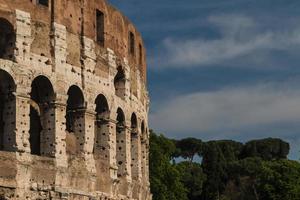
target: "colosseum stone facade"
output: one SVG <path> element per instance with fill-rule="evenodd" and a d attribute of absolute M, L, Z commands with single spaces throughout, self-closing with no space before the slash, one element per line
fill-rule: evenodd
<path fill-rule="evenodd" d="M 150 200 L 148 160 L 149 147 L 148 118 L 149 101 L 146 85 L 146 62 L 144 45 L 140 34 L 128 19 L 104 0 L 0 0 L 0 146 L 0 199 L 46 199 L 59 200 L 63 199 L 74 200 Z"/>

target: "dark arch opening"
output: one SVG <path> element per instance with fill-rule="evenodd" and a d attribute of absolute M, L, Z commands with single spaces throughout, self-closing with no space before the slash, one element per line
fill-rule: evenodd
<path fill-rule="evenodd" d="M 53 146 L 53 141 L 49 139 L 54 137 L 54 131 L 51 123 L 54 119 L 53 113 L 53 108 L 52 104 L 55 98 L 53 87 L 50 81 L 47 77 L 43 76 L 37 76 L 33 81 L 31 85 L 31 90 L 30 97 L 31 95 L 30 108 L 30 128 L 29 133 L 30 135 L 29 139 L 31 151 L 31 154 L 38 155 L 43 155 L 48 154 L 52 151 L 50 147 L 51 143 Z"/>
<path fill-rule="evenodd" d="M 136 180 L 139 178 L 139 166 L 140 168 L 139 161 L 139 150 L 140 152 L 139 143 L 139 138 L 137 126 L 137 117 L 135 113 L 132 113 L 131 118 L 131 135 L 130 139 L 131 145 L 131 169 L 132 177 L 135 181 Z"/>
<path fill-rule="evenodd" d="M 85 120 L 84 116 L 85 112 L 85 103 L 83 93 L 81 89 L 78 86 L 72 85 L 67 92 L 68 96 L 66 114 L 66 132 L 67 130 L 66 139 L 66 150 L 69 155 L 78 155 L 78 154 L 82 149 L 84 142 L 84 132 Z"/>
<path fill-rule="evenodd" d="M 120 66 L 119 66 L 117 70 L 118 70 L 118 71 L 114 79 L 115 93 L 115 94 L 121 98 L 125 98 L 125 90 L 126 90 L 125 86 L 126 82 L 126 78 L 124 69 Z"/>
<path fill-rule="evenodd" d="M 85 107 L 83 94 L 81 90 L 78 86 L 73 85 L 73 86 L 70 87 L 67 94 L 68 94 L 67 106 L 66 115 L 66 130 L 69 132 L 74 132 L 75 128 L 74 126 L 75 124 L 76 118 L 78 118 L 78 114 L 82 113 L 82 111 Z"/>
<path fill-rule="evenodd" d="M 117 162 L 118 170 L 117 176 L 120 177 L 125 173 L 126 168 L 125 164 L 126 156 L 126 142 L 125 123 L 125 116 L 123 110 L 120 108 L 118 108 L 117 111 L 117 115 L 116 134 L 116 158 Z"/>
<path fill-rule="evenodd" d="M 125 116 L 123 110 L 120 108 L 118 108 L 117 113 L 117 128 L 120 129 L 124 129 L 125 127 Z"/>
<path fill-rule="evenodd" d="M 136 129 L 137 127 L 137 117 L 135 113 L 132 113 L 131 120 L 131 129 Z"/>
<path fill-rule="evenodd" d="M 141 147 L 142 153 L 141 151 L 142 161 L 141 166 L 142 176 L 145 177 L 146 175 L 146 163 L 147 165 L 146 157 L 147 151 L 145 131 L 145 123 L 146 122 L 142 121 L 141 126 L 141 133 L 142 137 L 141 142 Z"/>
<path fill-rule="evenodd" d="M 95 138 L 94 153 L 98 155 L 104 156 L 108 157 L 109 146 L 107 142 L 109 141 L 109 127 L 108 123 L 109 119 L 109 108 L 107 100 L 105 96 L 101 94 L 99 95 L 98 95 L 95 101 L 96 107 L 96 113 L 95 132 Z"/>
<path fill-rule="evenodd" d="M 0 18 L 0 58 L 13 59 L 14 57 L 14 52 L 16 40 L 16 33 L 15 33 L 13 25 L 7 20 L 3 18 Z"/>
<path fill-rule="evenodd" d="M 95 110 L 97 115 L 96 117 L 97 121 L 99 120 L 101 121 L 107 119 L 108 117 L 109 108 L 107 100 L 105 96 L 101 94 L 99 95 L 98 95 L 95 101 L 96 106 L 96 110 Z"/>
<path fill-rule="evenodd" d="M 13 148 L 15 140 L 15 135 L 11 135 L 14 133 L 15 126 L 10 125 L 15 123 L 15 108 L 16 110 L 15 101 L 15 97 L 14 93 L 16 89 L 16 86 L 14 81 L 10 74 L 3 70 L 0 70 L 0 150 L 11 151 Z"/>

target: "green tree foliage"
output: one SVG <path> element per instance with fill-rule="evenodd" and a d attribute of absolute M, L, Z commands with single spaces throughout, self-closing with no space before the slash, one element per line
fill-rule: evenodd
<path fill-rule="evenodd" d="M 259 174 L 258 179 L 258 185 L 259 199 L 268 200 L 296 200 L 300 199 L 300 165 L 297 161 L 283 160 L 264 162 L 263 166 Z"/>
<path fill-rule="evenodd" d="M 202 151 L 202 141 L 198 139 L 194 138 L 185 138 L 187 139 L 178 140 L 180 141 L 175 141 L 177 149 L 176 153 L 178 158 L 180 156 L 182 157 L 189 160 L 191 163 L 193 160 L 195 155 L 201 153 Z"/>
<path fill-rule="evenodd" d="M 183 139 L 178 141 L 169 139 L 151 132 L 150 141 L 150 174 L 151 190 L 153 194 L 154 200 L 300 200 L 300 162 L 287 160 L 287 156 L 289 152 L 289 144 L 279 139 L 267 139 L 250 141 L 245 144 L 228 140 L 203 142 L 199 139 L 191 138 Z M 193 162 L 193 157 L 198 154 L 202 159 L 201 163 Z M 177 158 L 182 157 L 188 159 L 188 161 L 178 162 L 171 162 Z"/>
<path fill-rule="evenodd" d="M 289 144 L 279 139 L 267 138 L 268 139 L 258 140 L 254 140 L 246 143 L 241 153 L 241 157 L 243 158 L 250 157 L 260 157 L 266 160 L 279 159 L 286 159 L 289 152 L 290 148 Z"/>
<path fill-rule="evenodd" d="M 153 200 L 187 200 L 187 190 L 184 186 L 181 181 L 181 175 L 175 166 L 170 162 L 172 155 L 176 149 L 175 144 L 170 140 L 161 135 L 158 136 L 151 132 L 150 137 L 150 174 L 151 190 L 153 194 Z"/>
<path fill-rule="evenodd" d="M 206 179 L 206 175 L 204 174 L 202 169 L 201 164 L 197 163 L 186 162 L 182 162 L 177 165 L 177 168 L 182 176 L 181 181 L 187 189 L 188 191 L 188 199 L 191 200 L 196 200 L 200 199 L 201 193 L 202 195 L 203 184 Z"/>

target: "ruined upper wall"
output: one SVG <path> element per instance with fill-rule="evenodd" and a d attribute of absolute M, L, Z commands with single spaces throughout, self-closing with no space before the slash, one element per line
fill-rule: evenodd
<path fill-rule="evenodd" d="M 116 9 L 107 3 L 106 0 L 49 0 L 49 6 L 44 6 L 37 3 L 38 0 L 0 0 L 0 16 L 5 18 L 15 25 L 15 10 L 18 9 L 30 13 L 32 21 L 32 34 L 34 39 L 31 45 L 31 52 L 51 58 L 53 55 L 53 49 L 51 49 L 51 42 L 52 28 L 54 23 L 62 24 L 67 27 L 68 48 L 67 63 L 80 67 L 81 57 L 82 35 L 95 41 L 95 52 L 97 57 L 96 74 L 100 76 L 108 72 L 101 56 L 108 48 L 113 50 L 117 57 L 117 62 L 121 63 L 127 60 L 133 74 L 139 70 L 145 84 L 146 80 L 146 52 L 143 41 L 140 34 L 128 19 Z M 104 14 L 104 40 L 102 45 L 97 41 L 96 11 L 98 10 Z M 130 32 L 134 34 L 134 53 L 130 53 Z"/>

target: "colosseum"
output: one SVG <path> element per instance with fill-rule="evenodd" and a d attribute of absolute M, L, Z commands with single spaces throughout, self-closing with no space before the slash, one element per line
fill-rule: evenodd
<path fill-rule="evenodd" d="M 21 199 L 19 200 L 151 200 L 148 165 L 149 143 L 148 119 L 149 101 L 146 85 L 146 62 L 144 45 L 140 34 L 131 22 L 116 9 L 104 0 L 0 0 L 0 144 L 0 200 Z"/>

